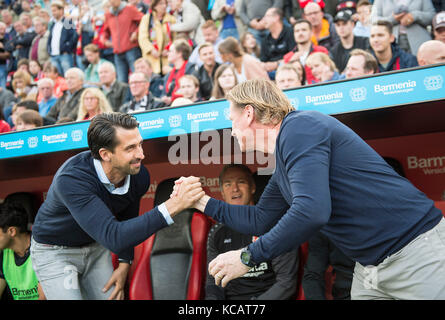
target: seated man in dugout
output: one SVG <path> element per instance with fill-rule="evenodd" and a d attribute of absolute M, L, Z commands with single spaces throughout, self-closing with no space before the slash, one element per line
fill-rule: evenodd
<path fill-rule="evenodd" d="M 247 299 L 282 300 L 295 298 L 297 284 L 298 258 L 298 250 L 292 250 L 270 261 L 265 261 L 252 268 L 245 276 L 231 281 L 225 288 L 215 285 L 215 279 L 208 273 L 206 283 L 206 300 L 242 300 Z M 252 205 L 256 188 L 250 169 L 242 164 L 234 164 L 225 166 L 220 174 L 219 183 L 223 200 L 230 204 L 239 205 Z M 221 253 L 241 248 L 255 241 L 259 237 L 242 234 L 218 222 L 210 229 L 207 246 L 207 259 L 208 263 Z"/>

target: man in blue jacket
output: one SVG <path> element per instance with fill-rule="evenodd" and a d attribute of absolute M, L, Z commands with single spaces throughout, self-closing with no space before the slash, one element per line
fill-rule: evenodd
<path fill-rule="evenodd" d="M 383 20 L 379 20 L 371 26 L 370 43 L 372 53 L 376 58 L 378 62 L 379 72 L 384 72 L 403 69 L 418 66 L 417 58 L 413 55 L 401 49 L 395 41 L 395 37 L 392 31 L 393 28 L 391 22 Z"/>
<path fill-rule="evenodd" d="M 271 82 L 259 80 L 249 80 L 234 87 L 227 97 L 230 103 L 229 117 L 232 122 L 232 135 L 236 137 L 242 151 L 260 151 L 266 153 L 275 153 L 276 163 L 275 171 L 256 206 L 236 206 L 205 196 L 193 206 L 215 219 L 241 232 L 260 236 L 258 240 L 243 249 L 223 253 L 209 264 L 209 272 L 223 288 L 229 281 L 242 275 L 258 262 L 271 259 L 302 244 L 318 231 L 325 235 L 347 256 L 356 262 L 351 292 L 351 299 L 445 299 L 445 260 L 445 221 L 439 209 L 435 208 L 433 201 L 429 199 L 406 179 L 397 174 L 390 165 L 353 131 L 334 118 L 315 111 L 294 111 L 286 96 Z M 179 180 L 173 194 L 183 187 Z"/>
<path fill-rule="evenodd" d="M 150 176 L 142 161 L 144 157 L 141 137 L 136 119 L 132 116 L 120 113 L 104 113 L 94 117 L 88 130 L 88 143 L 90 151 L 81 152 L 67 160 L 55 174 L 46 199 L 38 211 L 32 231 L 31 256 L 34 269 L 47 299 L 69 300 L 92 299 L 124 299 L 123 289 L 134 254 L 134 246 L 141 243 L 157 231 L 173 223 L 172 217 L 191 205 L 204 194 L 200 186 L 199 178 L 188 180 L 194 188 L 190 188 L 174 199 L 170 199 L 139 217 L 139 203 L 141 198 L 147 191 L 150 184 Z M 110 251 L 118 255 L 119 267 L 113 271 Z"/>
<path fill-rule="evenodd" d="M 60 1 L 56 0 L 51 3 L 51 10 L 54 20 L 49 29 L 49 34 L 47 46 L 48 51 L 52 63 L 57 67 L 59 74 L 64 75 L 68 69 L 74 66 L 74 59 L 73 54 L 75 51 L 77 44 L 78 37 L 75 24 L 72 20 L 64 17 L 64 6 Z"/>

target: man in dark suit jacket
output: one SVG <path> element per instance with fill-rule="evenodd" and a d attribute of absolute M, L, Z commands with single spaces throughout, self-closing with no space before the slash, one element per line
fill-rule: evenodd
<path fill-rule="evenodd" d="M 78 36 L 76 30 L 75 23 L 70 19 L 64 18 L 64 5 L 58 0 L 56 0 L 51 3 L 51 11 L 55 20 L 51 25 L 49 29 L 49 34 L 47 46 L 48 52 L 50 55 L 52 64 L 56 65 L 60 74 L 63 75 L 70 68 L 74 66 L 73 54 L 75 51 L 77 44 Z"/>

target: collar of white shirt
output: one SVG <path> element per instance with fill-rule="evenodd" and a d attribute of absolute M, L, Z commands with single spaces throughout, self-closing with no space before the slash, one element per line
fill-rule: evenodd
<path fill-rule="evenodd" d="M 129 189 L 130 177 L 130 175 L 127 175 L 125 179 L 124 185 L 118 188 L 114 187 L 116 186 L 110 182 L 103 169 L 102 165 L 100 161 L 96 159 L 93 159 L 95 169 L 99 179 L 103 184 L 108 191 L 113 194 L 122 195 L 127 193 Z"/>

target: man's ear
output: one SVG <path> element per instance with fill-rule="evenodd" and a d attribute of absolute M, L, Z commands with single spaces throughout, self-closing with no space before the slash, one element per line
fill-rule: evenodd
<path fill-rule="evenodd" d="M 391 34 L 390 38 L 390 42 L 393 43 L 395 42 L 395 38 L 394 34 Z"/>
<path fill-rule="evenodd" d="M 99 155 L 100 155 L 102 161 L 109 162 L 111 161 L 111 156 L 112 152 L 109 150 L 105 148 L 101 148 L 99 151 Z"/>
<path fill-rule="evenodd" d="M 255 111 L 252 105 L 246 105 L 245 108 L 246 115 L 248 120 L 248 124 L 251 125 L 255 120 Z"/>
<path fill-rule="evenodd" d="M 10 228 L 9 226 L 6 233 L 11 237 L 15 237 L 17 234 L 17 228 L 12 226 Z"/>

